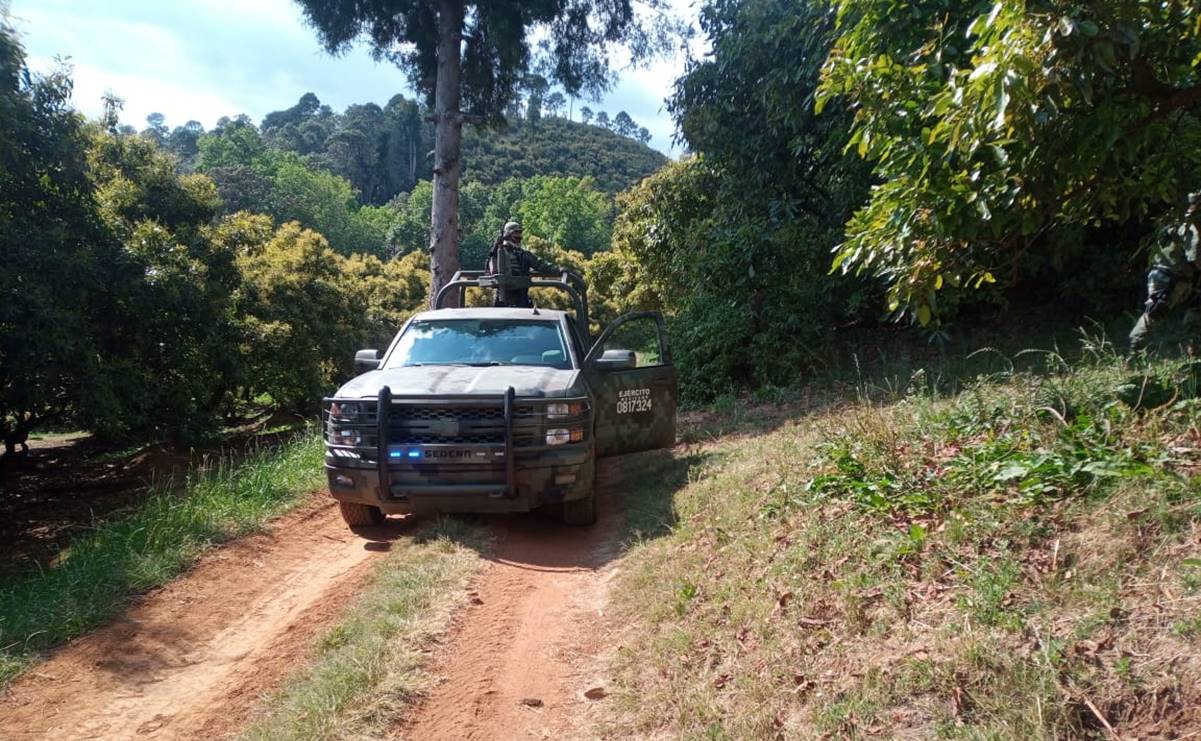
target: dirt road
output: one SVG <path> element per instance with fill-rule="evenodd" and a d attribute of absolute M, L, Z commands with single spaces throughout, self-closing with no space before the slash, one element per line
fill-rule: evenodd
<path fill-rule="evenodd" d="M 590 529 L 568 528 L 548 518 L 533 516 L 505 518 L 495 523 L 498 538 L 495 553 L 477 578 L 470 607 L 461 615 L 443 651 L 432 662 L 440 682 L 399 731 L 402 738 L 424 741 L 439 739 L 483 739 L 576 738 L 584 724 L 587 706 L 604 698 L 599 657 L 607 648 L 601 636 L 603 611 L 618 545 L 617 464 L 606 460 L 598 475 L 599 523 Z"/>
<path fill-rule="evenodd" d="M 378 540 L 365 539 L 348 532 L 331 501 L 326 499 L 276 522 L 267 533 L 246 538 L 210 553 L 186 576 L 147 596 L 118 621 L 68 645 L 19 681 L 0 700 L 0 739 L 46 739 L 215 738 L 240 726 L 262 694 L 276 687 L 289 671 L 301 665 L 321 631 L 330 625 L 368 573 L 371 564 L 407 526 L 399 521 L 378 530 Z"/>
<path fill-rule="evenodd" d="M 307 661 L 316 638 L 336 620 L 352 595 L 361 588 L 374 560 L 413 527 L 410 521 L 396 520 L 363 536 L 350 533 L 328 499 L 280 520 L 266 534 L 249 537 L 214 551 L 184 577 L 142 599 L 116 622 L 62 648 L 0 696 L 0 739 L 181 739 L 226 737 L 243 727 L 261 698 Z M 589 706 L 604 699 L 597 658 L 606 648 L 600 636 L 608 579 L 613 575 L 621 516 L 614 492 L 621 489 L 614 472 L 622 467 L 607 461 L 598 478 L 600 522 L 592 528 L 571 528 L 537 514 L 480 519 L 496 534 L 496 547 L 488 553 L 466 604 L 430 662 L 434 687 L 390 735 L 416 739 L 577 738 Z"/>

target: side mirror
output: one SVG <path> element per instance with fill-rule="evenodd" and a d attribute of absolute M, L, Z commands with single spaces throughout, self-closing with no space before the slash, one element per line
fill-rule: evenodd
<path fill-rule="evenodd" d="M 355 357 L 355 366 L 358 371 L 365 372 L 378 369 L 380 359 L 378 349 L 364 349 L 356 352 Z"/>
<path fill-rule="evenodd" d="M 593 361 L 593 365 L 597 370 L 606 371 L 621 371 L 634 369 L 638 366 L 635 351 L 617 349 L 605 351 L 600 357 Z"/>

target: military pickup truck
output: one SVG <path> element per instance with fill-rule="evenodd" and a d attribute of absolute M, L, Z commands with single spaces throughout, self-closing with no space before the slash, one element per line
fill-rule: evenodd
<path fill-rule="evenodd" d="M 630 313 L 615 320 L 591 343 L 586 289 L 578 274 L 531 275 L 528 287 L 558 289 L 571 297 L 572 310 L 497 308 L 438 308 L 415 315 L 402 327 L 382 356 L 375 348 L 356 353 L 356 366 L 364 371 L 322 402 L 328 487 L 349 526 L 379 524 L 387 514 L 434 512 L 523 512 L 541 508 L 554 509 L 566 524 L 587 525 L 596 520 L 595 476 L 596 458 L 674 445 L 676 430 L 677 380 L 662 316 L 651 312 Z M 455 294 L 464 306 L 467 288 L 496 289 L 499 278 L 461 271 L 439 294 L 434 307 L 441 307 Z"/>

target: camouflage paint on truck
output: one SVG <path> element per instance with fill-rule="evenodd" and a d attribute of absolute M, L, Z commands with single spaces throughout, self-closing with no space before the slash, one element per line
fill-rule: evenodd
<path fill-rule="evenodd" d="M 573 316 L 559 311 L 501 308 L 439 309 L 414 316 L 401 330 L 377 368 L 351 380 L 323 403 L 326 449 L 325 462 L 331 495 L 345 505 L 358 505 L 373 513 L 443 512 L 517 512 L 548 506 L 563 506 L 566 520 L 589 522 L 588 507 L 593 511 L 595 458 L 675 444 L 676 379 L 661 315 L 647 313 L 623 316 L 586 353 Z M 564 338 L 569 356 L 560 368 L 521 362 L 481 367 L 461 365 L 416 365 L 389 367 L 388 358 L 413 322 L 442 322 L 457 320 L 553 324 Z M 623 335 L 638 338 L 639 348 L 622 349 Z"/>

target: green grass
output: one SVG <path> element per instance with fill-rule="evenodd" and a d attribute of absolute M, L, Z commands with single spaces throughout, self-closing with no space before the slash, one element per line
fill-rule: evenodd
<path fill-rule="evenodd" d="M 1201 731 L 1201 657 L 1197 616 L 1201 609 L 1201 439 L 1194 367 L 1182 360 L 1122 359 L 1106 342 L 1085 337 L 1073 359 L 1057 352 L 1023 354 L 1012 364 L 994 356 L 991 370 L 963 376 L 980 358 L 867 379 L 866 375 L 769 406 L 727 398 L 683 432 L 691 464 L 658 506 L 674 514 L 667 529 L 635 543 L 614 586 L 614 623 L 623 625 L 613 666 L 615 713 L 602 731 L 611 736 L 714 738 L 822 737 L 1088 738 L 1105 732 L 1098 716 L 1134 736 Z"/>
<path fill-rule="evenodd" d="M 322 638 L 314 661 L 270 700 L 263 715 L 242 735 L 246 739 L 269 741 L 381 737 L 429 681 L 422 668 L 427 656 L 422 653 L 448 622 L 452 606 L 461 598 L 466 581 L 481 563 L 478 551 L 486 545 L 480 528 L 457 519 L 441 518 L 410 537 L 395 541 L 392 553 L 377 567 L 371 584 L 361 593 L 341 623 Z"/>
<path fill-rule="evenodd" d="M 281 447 L 262 451 L 234 464 L 223 462 L 191 472 L 182 488 L 160 487 L 126 516 L 101 524 L 89 533 L 73 540 L 50 565 L 12 573 L 0 579 L 0 687 L 12 679 L 35 659 L 37 652 L 79 635 L 105 621 L 125 606 L 129 596 L 165 583 L 189 567 L 211 545 L 260 529 L 267 520 L 298 504 L 322 483 L 322 447 L 319 437 L 309 434 Z"/>

